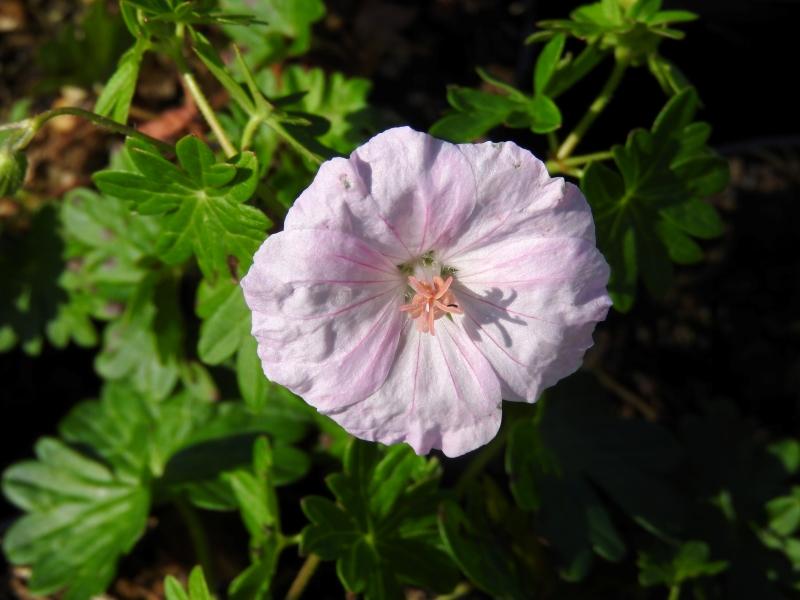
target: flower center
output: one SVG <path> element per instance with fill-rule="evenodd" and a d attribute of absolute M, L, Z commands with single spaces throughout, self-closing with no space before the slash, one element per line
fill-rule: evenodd
<path fill-rule="evenodd" d="M 410 318 L 416 322 L 416 326 L 418 331 L 435 335 L 434 321 L 447 314 L 464 314 L 450 288 L 454 277 L 448 276 L 446 280 L 439 276 L 434 276 L 432 282 L 421 281 L 413 276 L 408 276 L 409 286 L 416 292 L 409 304 L 405 304 L 400 307 L 400 312 L 407 312 Z"/>

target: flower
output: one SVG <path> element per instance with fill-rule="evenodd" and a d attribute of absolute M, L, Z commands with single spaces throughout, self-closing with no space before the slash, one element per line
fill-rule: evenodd
<path fill-rule="evenodd" d="M 544 389 L 578 369 L 597 322 L 604 319 L 611 304 L 606 288 L 610 270 L 596 247 L 592 212 L 577 187 L 548 174 L 543 163 L 511 142 L 454 145 L 402 126 L 381 133 L 346 157 L 327 161 L 287 214 L 284 230 L 269 237 L 255 255 L 253 265 L 241 285 L 253 315 L 252 330 L 266 377 L 290 389 L 357 437 L 389 444 L 406 441 L 420 455 L 438 447 L 448 456 L 458 456 L 486 443 L 496 435 L 501 421 L 501 399 L 533 403 Z"/>

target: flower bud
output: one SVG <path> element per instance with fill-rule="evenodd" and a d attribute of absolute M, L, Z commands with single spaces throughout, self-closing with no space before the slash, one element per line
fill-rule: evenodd
<path fill-rule="evenodd" d="M 24 182 L 27 166 L 27 160 L 25 154 L 21 152 L 15 152 L 6 148 L 0 148 L 0 198 L 14 195 Z"/>

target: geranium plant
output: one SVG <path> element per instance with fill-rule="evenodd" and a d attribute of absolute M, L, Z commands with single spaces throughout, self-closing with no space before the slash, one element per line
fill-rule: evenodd
<path fill-rule="evenodd" d="M 669 597 L 730 598 L 743 571 L 757 598 L 797 586 L 797 490 L 786 483 L 800 468 L 800 441 L 774 439 L 749 449 L 754 461 L 777 462 L 758 505 L 770 519 L 751 518 L 736 491 L 703 486 L 706 452 L 701 432 L 715 417 L 698 417 L 679 432 L 652 418 L 622 418 L 615 397 L 621 387 L 600 368 L 578 370 L 607 313 L 624 320 L 644 288 L 656 301 L 671 289 L 674 271 L 704 260 L 704 241 L 721 235 L 724 224 L 708 199 L 727 185 L 727 163 L 709 146 L 710 126 L 695 118 L 701 105 L 695 88 L 668 57 L 694 13 L 662 9 L 660 0 L 605 0 L 580 7 L 565 19 L 540 22 L 528 42 L 538 49 L 531 85 L 521 90 L 479 68 L 481 89 L 441 84 L 450 107 L 424 134 L 371 110 L 369 80 L 308 66 L 313 25 L 325 16 L 323 0 L 121 0 L 103 17 L 123 24 L 131 41 L 90 105 L 58 105 L 38 113 L 20 103 L 0 128 L 0 194 L 20 209 L 0 224 L 0 350 L 37 356 L 48 345 L 67 353 L 71 344 L 93 349 L 98 398 L 79 403 L 33 449 L 34 456 L 6 468 L 1 489 L 19 515 L 2 535 L 7 562 L 29 570 L 28 592 L 84 600 L 114 588 L 120 562 L 160 528 L 150 516 L 181 519 L 193 559 L 156 588 L 172 600 L 332 597 L 404 598 L 416 589 L 439 598 L 653 597 L 630 586 L 662 586 Z M 47 124 L 63 118 L 84 120 L 122 140 L 87 182 L 40 206 L 27 202 L 26 157 Z M 587 147 L 586 136 L 633 70 L 650 71 L 664 98 L 638 130 L 618 131 L 607 147 Z M 149 60 L 174 74 L 197 118 L 193 132 L 139 127 L 135 102 Z M 562 112 L 561 96 L 578 93 L 584 113 Z M 232 531 L 240 549 L 225 558 L 218 538 Z M 611 581 L 612 563 L 622 563 L 637 579 Z M 209 512 L 223 512 L 230 531 L 214 529 Z M 733 424 L 742 419 L 719 408 Z"/>

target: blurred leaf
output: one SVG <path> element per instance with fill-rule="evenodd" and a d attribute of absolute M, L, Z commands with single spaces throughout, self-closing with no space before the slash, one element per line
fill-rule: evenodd
<path fill-rule="evenodd" d="M 504 95 L 455 86 L 448 87 L 448 101 L 453 110 L 430 127 L 431 135 L 455 142 L 468 142 L 480 137 L 496 126 L 503 125 L 512 128 L 529 128 L 536 133 L 546 133 L 558 128 L 561 124 L 561 115 L 557 106 L 551 98 L 538 91 L 532 97 L 513 87 L 492 77 L 480 68 L 477 72 L 485 82 L 502 91 Z M 548 79 L 553 73 L 547 74 L 547 67 L 542 67 L 540 78 Z M 553 46 L 548 46 L 550 53 L 559 48 Z"/>
<path fill-rule="evenodd" d="M 516 568 L 516 560 L 511 554 L 509 546 L 493 542 L 491 533 L 487 530 L 483 519 L 470 519 L 455 502 L 447 501 L 441 507 L 439 513 L 439 529 L 447 549 L 462 571 L 480 588 L 499 600 L 523 598 L 527 596 L 526 586 Z"/>
<path fill-rule="evenodd" d="M 185 445 L 196 430 L 211 418 L 216 406 L 207 401 L 182 393 L 161 401 L 141 394 L 127 384 L 111 383 L 104 386 L 100 399 L 83 402 L 74 408 L 60 424 L 59 429 L 61 435 L 66 441 L 87 446 L 113 466 L 116 472 L 138 478 L 160 477 L 163 473 L 167 462 L 176 451 Z"/>
<path fill-rule="evenodd" d="M 684 542 L 680 547 L 668 552 L 663 551 L 653 554 L 644 552 L 640 554 L 637 563 L 639 570 L 639 583 L 644 586 L 663 585 L 668 587 L 679 586 L 686 581 L 706 576 L 713 576 L 725 570 L 729 564 L 725 561 L 710 559 L 710 549 L 706 543 L 699 541 Z"/>
<path fill-rule="evenodd" d="M 155 218 L 132 214 L 119 199 L 101 196 L 87 189 L 79 188 L 69 192 L 61 204 L 61 217 L 64 229 L 64 237 L 67 243 L 66 256 L 68 268 L 62 276 L 62 285 L 69 293 L 73 301 L 85 302 L 93 318 L 105 320 L 118 317 L 144 278 L 148 270 L 143 263 L 154 251 L 159 226 Z"/>
<path fill-rule="evenodd" d="M 685 514 L 684 500 L 673 487 L 668 476 L 677 466 L 680 456 L 679 446 L 667 431 L 645 422 L 619 419 L 613 415 L 612 407 L 599 396 L 597 385 L 586 377 L 574 376 L 558 385 L 539 406 L 536 420 L 519 421 L 513 428 L 507 451 L 506 467 L 512 482 L 512 491 L 521 508 L 538 511 L 538 529 L 552 544 L 563 566 L 562 576 L 570 580 L 579 580 L 588 573 L 593 553 L 611 561 L 620 561 L 626 553 L 626 545 L 615 524 L 605 498 L 646 529 L 658 535 L 672 534 L 679 530 Z"/>
<path fill-rule="evenodd" d="M 121 318 L 105 328 L 102 351 L 95 358 L 95 368 L 99 374 L 109 380 L 129 380 L 141 394 L 161 399 L 169 395 L 179 378 L 182 355 L 182 326 L 176 288 L 177 282 L 172 272 L 151 271 L 136 288 Z"/>
<path fill-rule="evenodd" d="M 32 576 L 27 586 L 32 594 L 44 596 L 66 588 L 64 600 L 86 600 L 104 591 L 113 578 L 119 557 L 129 551 L 144 531 L 150 502 L 148 489 L 138 479 L 120 476 L 117 472 L 53 439 L 43 438 L 36 445 L 37 460 L 24 461 L 8 468 L 3 475 L 3 491 L 8 499 L 27 513 L 13 524 L 3 540 L 4 552 L 12 563 L 32 566 Z"/>
<path fill-rule="evenodd" d="M 240 154 L 234 164 L 217 162 L 209 148 L 196 138 L 187 135 L 175 145 L 180 167 L 168 162 L 151 147 L 129 139 L 128 150 L 137 170 L 136 174 L 120 171 L 102 171 L 94 176 L 95 183 L 105 194 L 131 202 L 141 215 L 163 215 L 163 225 L 156 250 L 159 257 L 168 264 L 180 264 L 194 254 L 204 275 L 212 280 L 224 273 L 231 273 L 231 260 L 236 261 L 236 269 L 246 270 L 256 249 L 264 239 L 268 221 L 261 211 L 245 204 L 255 190 L 257 175 L 256 159 L 252 153 Z"/>
<path fill-rule="evenodd" d="M 188 593 L 178 581 L 171 575 L 166 577 L 164 583 L 164 592 L 167 600 L 214 600 L 209 590 L 201 566 L 196 566 L 192 570 L 189 576 L 188 585 Z"/>
<path fill-rule="evenodd" d="M 306 68 L 296 65 L 290 65 L 277 73 L 271 70 L 262 70 L 257 81 L 263 93 L 290 114 L 311 115 L 324 118 L 327 122 L 326 130 L 316 137 L 322 144 L 342 154 L 347 154 L 366 139 L 374 129 L 373 116 L 368 106 L 367 99 L 371 86 L 369 80 L 361 78 L 348 78 L 338 72 L 327 74 L 320 68 Z M 291 131 L 295 133 L 301 132 L 305 128 L 295 126 Z"/>
<path fill-rule="evenodd" d="M 215 365 L 222 362 L 234 354 L 250 338 L 251 314 L 245 302 L 241 288 L 237 283 L 228 279 L 219 279 L 213 288 L 205 279 L 198 288 L 197 313 L 202 320 L 198 342 L 198 355 L 206 364 Z M 263 373 L 260 378 L 264 379 Z"/>
<path fill-rule="evenodd" d="M 234 41 L 248 49 L 248 59 L 252 65 L 278 61 L 287 56 L 302 54 L 309 49 L 312 25 L 325 15 L 325 4 L 320 0 L 220 0 L 220 6 L 225 13 L 251 14 L 264 25 L 245 27 L 226 27 L 225 31 Z"/>
<path fill-rule="evenodd" d="M 720 581 L 725 598 L 784 598 L 784 584 L 798 581 L 797 574 L 792 572 L 792 543 L 770 528 L 769 501 L 790 494 L 791 487 L 787 479 L 790 475 L 779 455 L 774 455 L 762 441 L 757 426 L 741 416 L 735 406 L 728 402 L 704 402 L 703 415 L 687 415 L 681 424 L 681 432 L 688 459 L 689 491 L 693 498 L 689 535 L 708 544 L 714 557 L 725 560 L 731 565 Z"/>
<path fill-rule="evenodd" d="M 301 548 L 304 553 L 316 553 L 324 560 L 337 560 L 337 574 L 349 592 L 364 593 L 366 598 L 403 598 L 401 585 L 415 585 L 441 593 L 450 591 L 457 581 L 457 573 L 442 547 L 435 521 L 435 512 L 439 497 L 436 487 L 439 471 L 437 463 L 417 456 L 406 445 L 396 445 L 383 452 L 376 445 L 352 439 L 344 458 L 344 472 L 329 476 L 326 481 L 336 497 L 336 503 L 320 496 L 309 496 L 302 501 L 302 508 L 312 523 L 303 530 Z"/>
<path fill-rule="evenodd" d="M 700 199 L 724 189 L 728 176 L 727 163 L 706 145 L 711 130 L 705 123 L 692 123 L 698 100 L 693 88 L 687 88 L 672 98 L 657 117 L 651 131 L 637 130 L 631 133 L 625 145 L 612 148 L 617 170 L 598 163 L 591 164 L 582 177 L 582 187 L 593 209 L 598 233 L 598 243 L 612 269 L 609 288 L 617 310 L 627 311 L 635 301 L 637 277 L 641 277 L 652 295 L 659 297 L 669 289 L 672 279 L 672 262 L 691 263 L 701 260 L 703 251 L 688 236 L 707 238 L 721 234 L 721 223 L 713 208 Z"/>
<path fill-rule="evenodd" d="M 130 45 L 132 41 L 122 20 L 108 10 L 107 3 L 100 0 L 94 0 L 88 4 L 78 23 L 67 23 L 59 32 L 39 45 L 36 59 L 39 69 L 46 75 L 40 78 L 40 87 L 47 91 L 55 91 L 62 86 L 69 85 L 91 88 L 94 84 L 103 82 L 114 72 L 117 61 Z"/>
<path fill-rule="evenodd" d="M 67 294 L 60 284 L 65 269 L 64 254 L 64 242 L 59 231 L 60 225 L 57 211 L 53 205 L 46 205 L 33 216 L 30 228 L 21 235 L 9 233 L 0 234 L 0 278 L 4 282 L 0 296 L 0 351 L 7 351 L 19 343 L 25 353 L 35 355 L 41 351 L 45 333 L 55 343 L 62 347 L 72 340 L 81 345 L 86 346 L 96 343 L 94 328 L 88 316 L 85 305 L 70 302 Z"/>
<path fill-rule="evenodd" d="M 144 54 L 150 45 L 149 40 L 139 37 L 134 45 L 121 57 L 116 70 L 106 84 L 95 105 L 94 112 L 103 116 L 107 116 L 120 123 L 127 123 L 128 114 L 135 91 L 140 67 Z"/>
<path fill-rule="evenodd" d="M 545 31 L 534 34 L 528 40 L 529 42 L 562 33 L 581 39 L 605 51 L 613 50 L 624 53 L 636 64 L 643 62 L 650 55 L 656 52 L 661 40 L 665 37 L 679 39 L 683 37 L 683 32 L 670 28 L 672 24 L 685 22 L 694 19 L 695 15 L 687 11 L 661 11 L 656 7 L 657 3 L 650 0 L 623 3 L 618 0 L 601 0 L 603 1 L 580 6 L 570 14 L 570 19 L 561 19 L 541 21 L 537 25 Z"/>
<path fill-rule="evenodd" d="M 282 546 L 282 539 L 277 495 L 275 491 L 272 471 L 274 460 L 268 441 L 264 438 L 259 438 L 254 445 L 252 469 L 238 471 L 227 475 L 226 480 L 233 491 L 241 515 L 250 535 L 250 547 L 251 565 L 232 581 L 229 592 L 233 599 L 267 598 Z"/>
<path fill-rule="evenodd" d="M 566 36 L 562 34 L 557 34 L 547 43 L 540 53 L 536 63 L 534 75 L 534 92 L 541 94 L 546 93 L 551 79 L 557 68 L 563 52 L 566 40 Z"/>

